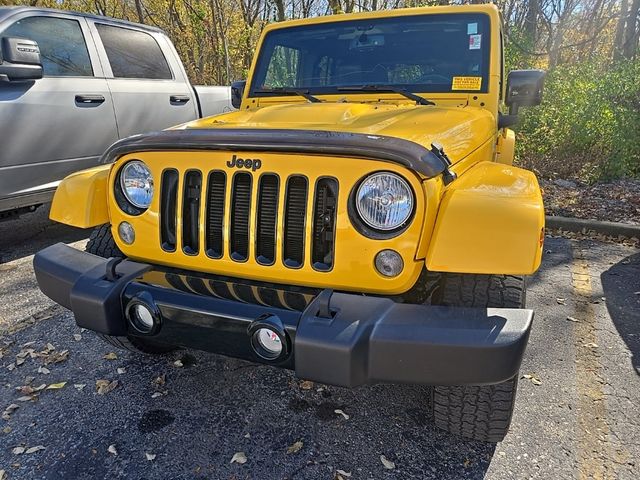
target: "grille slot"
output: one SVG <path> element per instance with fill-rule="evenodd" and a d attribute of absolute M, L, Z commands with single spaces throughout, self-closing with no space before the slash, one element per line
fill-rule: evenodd
<path fill-rule="evenodd" d="M 207 201 L 206 248 L 207 255 L 212 258 L 221 258 L 223 255 L 223 234 L 225 206 L 226 176 L 224 172 L 220 171 L 212 171 L 209 175 Z"/>
<path fill-rule="evenodd" d="M 279 180 L 277 176 L 272 174 L 265 174 L 260 177 L 258 196 L 256 235 L 256 258 L 259 263 L 266 265 L 270 265 L 275 262 L 278 200 Z"/>
<path fill-rule="evenodd" d="M 251 190 L 252 178 L 249 173 L 236 173 L 233 179 L 231 202 L 230 243 L 230 254 L 232 259 L 239 262 L 247 260 L 249 247 L 249 223 L 251 208 Z"/>
<path fill-rule="evenodd" d="M 165 251 L 172 252 L 176 251 L 177 213 L 178 183 L 178 172 L 174 169 L 170 169 L 163 172 L 161 180 L 160 217 L 161 246 Z"/>
<path fill-rule="evenodd" d="M 296 175 L 289 178 L 287 184 L 284 218 L 284 228 L 283 261 L 286 266 L 290 268 L 300 268 L 304 262 L 305 223 L 308 183 L 305 177 Z"/>
<path fill-rule="evenodd" d="M 316 184 L 314 206 L 312 260 L 313 268 L 319 271 L 328 271 L 332 269 L 334 256 L 335 242 L 335 230 L 338 183 L 336 179 L 332 178 L 320 178 Z"/>
<path fill-rule="evenodd" d="M 199 248 L 199 217 L 202 176 L 199 171 L 188 171 L 185 176 L 183 191 L 183 206 L 182 204 L 183 216 L 182 223 L 183 249 L 184 253 L 191 255 L 197 255 Z"/>

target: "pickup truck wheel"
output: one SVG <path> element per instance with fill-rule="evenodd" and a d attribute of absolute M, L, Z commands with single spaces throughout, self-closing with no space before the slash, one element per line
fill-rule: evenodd
<path fill-rule="evenodd" d="M 137 353 L 152 354 L 162 354 L 170 352 L 176 349 L 172 346 L 155 343 L 148 340 L 135 337 L 117 336 L 111 336 L 103 334 L 98 334 L 99 337 L 107 343 L 117 348 L 123 349 Z M 124 255 L 117 246 L 113 238 L 109 224 L 104 224 L 94 229 L 86 246 L 85 251 L 104 258 L 119 257 L 124 257 Z"/>
<path fill-rule="evenodd" d="M 518 375 L 500 384 L 484 386 L 434 386 L 431 390 L 431 407 L 435 425 L 440 428 L 463 437 L 480 441 L 495 443 L 502 441 L 509 429 L 516 398 Z M 453 306 L 470 307 L 524 308 L 526 299 L 526 287 L 524 278 L 519 276 L 500 275 L 451 274 L 442 274 L 439 290 L 435 294 L 434 303 Z"/>

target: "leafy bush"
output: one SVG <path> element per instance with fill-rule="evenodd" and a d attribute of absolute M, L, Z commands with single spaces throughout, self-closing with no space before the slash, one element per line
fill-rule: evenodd
<path fill-rule="evenodd" d="M 522 120 L 517 129 L 516 161 L 526 168 L 530 168 L 547 177 L 571 177 L 590 182 L 623 177 L 640 177 L 640 80 L 640 61 L 625 61 L 614 64 L 593 61 L 559 66 L 549 72 L 546 80 L 543 105 L 521 110 Z"/>

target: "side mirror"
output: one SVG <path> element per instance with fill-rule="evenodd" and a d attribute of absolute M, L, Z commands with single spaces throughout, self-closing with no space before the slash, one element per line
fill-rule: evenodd
<path fill-rule="evenodd" d="M 31 40 L 20 38 L 4 37 L 0 39 L 0 80 L 9 81 L 19 81 L 34 80 L 42 78 L 43 74 L 39 48 L 37 42 Z"/>
<path fill-rule="evenodd" d="M 246 80 L 236 81 L 232 82 L 231 87 L 231 102 L 234 108 L 239 109 L 241 106 L 243 94 L 244 90 L 246 86 Z"/>
<path fill-rule="evenodd" d="M 509 115 L 517 115 L 519 107 L 539 105 L 542 101 L 545 72 L 541 70 L 514 70 L 509 73 L 507 81 L 507 90 L 505 103 L 509 108 Z"/>

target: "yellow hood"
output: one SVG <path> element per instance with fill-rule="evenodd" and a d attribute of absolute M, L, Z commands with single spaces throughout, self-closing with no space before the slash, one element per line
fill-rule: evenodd
<path fill-rule="evenodd" d="M 180 127 L 189 129 L 204 128 L 247 128 L 321 130 L 390 136 L 409 140 L 429 148 L 434 141 L 443 145 L 447 154 L 454 163 L 460 160 L 488 140 L 496 131 L 496 120 L 487 110 L 474 107 L 417 106 L 405 103 L 396 104 L 384 103 L 323 103 L 290 103 L 267 106 L 257 109 L 232 112 L 191 122 Z"/>

